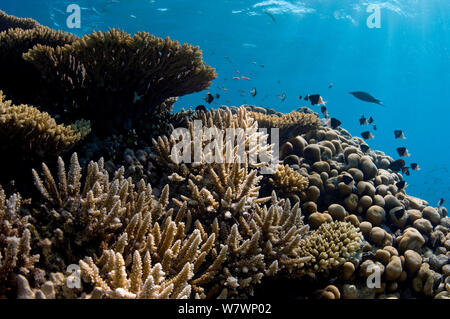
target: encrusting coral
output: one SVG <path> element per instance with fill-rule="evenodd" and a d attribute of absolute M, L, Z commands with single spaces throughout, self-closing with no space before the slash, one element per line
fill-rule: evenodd
<path fill-rule="evenodd" d="M 92 121 L 95 130 L 108 132 L 113 128 L 132 128 L 132 122 L 147 112 L 151 121 L 158 121 L 158 115 L 168 114 L 171 110 L 160 106 L 167 99 L 203 90 L 208 87 L 216 76 L 215 70 L 203 63 L 201 49 L 187 44 L 180 45 L 177 41 L 159 38 L 144 32 L 139 32 L 132 36 L 122 31 L 114 29 L 104 33 L 98 32 L 84 36 L 71 44 L 55 48 L 45 45 L 38 45 L 24 55 L 25 60 L 32 63 L 40 70 L 48 84 L 55 87 L 64 99 L 58 99 L 57 108 L 65 107 L 68 111 L 66 118 L 76 114 Z"/>

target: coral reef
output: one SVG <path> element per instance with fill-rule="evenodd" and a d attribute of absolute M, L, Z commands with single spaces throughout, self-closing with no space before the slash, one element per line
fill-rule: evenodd
<path fill-rule="evenodd" d="M 10 15 L 6 14 L 5 12 L 0 10 L 0 32 L 2 32 L 9 29 L 18 28 L 23 29 L 25 30 L 34 28 L 41 25 L 38 22 L 30 18 L 20 18 Z"/>

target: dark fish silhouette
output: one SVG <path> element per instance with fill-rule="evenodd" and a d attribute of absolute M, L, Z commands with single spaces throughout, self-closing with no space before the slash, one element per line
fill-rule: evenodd
<path fill-rule="evenodd" d="M 326 106 L 322 106 L 321 109 L 322 114 L 326 117 L 324 118 L 328 118 L 329 116 Z"/>
<path fill-rule="evenodd" d="M 308 97 L 311 103 L 311 105 L 324 105 L 325 103 L 322 98 L 319 94 L 314 94 L 316 95 L 309 95 Z"/>
<path fill-rule="evenodd" d="M 280 95 L 280 94 L 277 95 L 280 99 L 283 103 L 286 98 L 286 94 L 284 93 Z"/>
<path fill-rule="evenodd" d="M 394 131 L 395 139 L 404 139 L 406 138 L 402 130 L 396 130 Z"/>
<path fill-rule="evenodd" d="M 220 98 L 220 94 L 216 93 L 218 94 L 215 94 L 215 98 L 218 99 Z"/>
<path fill-rule="evenodd" d="M 262 12 L 264 13 L 270 17 L 275 24 L 276 22 L 276 20 L 273 14 L 265 10 Z"/>
<path fill-rule="evenodd" d="M 257 95 L 257 91 L 256 88 L 253 88 L 250 92 L 253 98 L 254 97 Z"/>
<path fill-rule="evenodd" d="M 444 201 L 444 200 L 445 199 L 441 198 L 438 203 L 437 207 L 439 208 L 443 205 Z"/>
<path fill-rule="evenodd" d="M 327 126 L 332 127 L 330 128 L 334 129 L 338 127 L 342 124 L 339 120 L 335 118 L 332 118 L 327 121 Z"/>
<path fill-rule="evenodd" d="M 361 144 L 360 147 L 363 152 L 365 153 L 371 148 L 366 144 Z"/>
<path fill-rule="evenodd" d="M 411 155 L 407 152 L 409 151 L 404 147 L 399 147 L 398 149 L 397 147 L 397 151 L 399 155 L 400 156 L 404 157 L 408 157 Z"/>
<path fill-rule="evenodd" d="M 214 99 L 213 95 L 208 92 L 205 97 L 206 98 L 203 98 L 209 105 Z"/>
<path fill-rule="evenodd" d="M 416 163 L 411 163 L 410 166 L 412 170 L 416 170 L 416 171 L 420 170 L 420 168 L 418 164 Z"/>
<path fill-rule="evenodd" d="M 405 163 L 404 160 L 400 159 L 393 162 L 389 165 L 389 169 L 394 170 L 392 171 L 398 172 L 404 168 L 405 167 Z"/>
<path fill-rule="evenodd" d="M 343 175 L 342 177 L 342 181 L 346 184 L 348 185 L 349 184 L 353 181 L 353 178 L 351 176 L 347 175 Z"/>
<path fill-rule="evenodd" d="M 375 130 L 377 130 L 377 126 L 375 125 L 373 125 L 373 130 L 377 131 Z"/>
<path fill-rule="evenodd" d="M 371 132 L 367 131 L 363 132 L 362 131 L 361 135 L 364 139 L 368 140 L 369 139 L 373 139 L 374 137 Z"/>
<path fill-rule="evenodd" d="M 304 98 L 305 101 L 308 101 L 309 99 L 309 95 L 306 95 Z"/>
<path fill-rule="evenodd" d="M 380 105 L 384 106 L 383 105 L 381 101 L 375 98 L 369 94 L 365 92 L 359 91 L 354 91 L 356 92 L 352 92 L 348 93 L 351 94 L 356 98 L 363 101 L 371 103 L 374 103 Z"/>
<path fill-rule="evenodd" d="M 202 111 L 207 112 L 207 110 L 205 106 L 203 105 L 199 105 L 194 109 L 197 111 Z"/>
<path fill-rule="evenodd" d="M 403 167 L 402 169 L 402 173 L 406 175 L 406 176 L 410 176 L 410 172 L 409 168 L 411 167 Z"/>
<path fill-rule="evenodd" d="M 359 119 L 360 125 L 366 125 L 368 124 L 367 120 L 364 115 L 361 115 L 361 118 Z"/>
<path fill-rule="evenodd" d="M 406 186 L 406 182 L 404 181 L 400 181 L 395 184 L 399 190 L 404 189 Z"/>
<path fill-rule="evenodd" d="M 330 82 L 332 83 L 330 83 L 328 88 L 331 89 L 334 85 L 334 83 Z"/>
<path fill-rule="evenodd" d="M 371 115 L 368 120 L 367 119 L 368 124 L 372 124 L 374 121 L 374 120 Z"/>
<path fill-rule="evenodd" d="M 302 95 L 299 95 L 299 100 L 303 99 L 302 98 Z"/>

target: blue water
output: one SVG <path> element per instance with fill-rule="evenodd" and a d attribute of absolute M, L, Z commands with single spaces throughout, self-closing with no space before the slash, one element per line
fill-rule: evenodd
<path fill-rule="evenodd" d="M 118 0 L 40 1 L 32 0 L 10 1 L 0 0 L 0 8 L 10 14 L 34 18 L 44 25 L 81 35 L 96 30 L 106 31 L 110 28 L 118 27 L 130 33 L 143 30 L 157 35 L 200 46 L 203 50 L 204 60 L 216 68 L 219 75 L 209 90 L 183 97 L 175 104 L 175 110 L 205 103 L 202 99 L 207 91 L 222 96 L 211 105 L 240 105 L 245 103 L 271 107 L 283 112 L 288 112 L 306 104 L 298 95 L 321 93 L 331 115 L 339 119 L 351 134 L 358 135 L 370 127 L 360 127 L 358 119 L 362 115 L 374 117 L 378 130 L 373 132 L 375 139 L 368 142 L 372 149 L 379 149 L 397 159 L 396 147 L 406 146 L 411 154 L 406 163 L 418 162 L 422 170 L 407 176 L 409 194 L 423 198 L 434 206 L 441 197 L 447 198 L 450 193 L 450 177 L 448 166 L 450 155 L 449 131 L 450 79 L 450 0 L 405 0 L 375 1 L 340 0 L 269 1 L 231 0 Z M 68 29 L 66 25 L 66 7 L 73 2 L 81 7 L 81 29 Z M 369 4 L 378 4 L 381 12 L 381 28 L 368 28 L 366 21 L 370 14 L 365 11 Z M 360 90 L 369 92 L 384 102 L 386 107 L 365 103 L 355 99 L 347 92 Z M 393 132 L 396 128 L 405 131 L 406 140 L 395 140 Z M 233 80 L 233 76 L 248 76 L 251 80 Z M 259 94 L 254 98 L 248 93 L 254 86 Z M 286 93 L 287 98 L 283 103 L 276 95 Z M 334 82 L 334 88 L 327 88 L 330 82 Z"/>

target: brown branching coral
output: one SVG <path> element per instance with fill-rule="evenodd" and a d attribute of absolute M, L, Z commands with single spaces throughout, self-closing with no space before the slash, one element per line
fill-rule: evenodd
<path fill-rule="evenodd" d="M 285 196 L 291 198 L 295 201 L 299 201 L 302 193 L 304 193 L 308 187 L 309 183 L 309 179 L 295 171 L 287 165 L 278 165 L 278 169 L 269 180 L 269 181 L 280 196 Z"/>
<path fill-rule="evenodd" d="M 313 274 L 326 272 L 343 264 L 350 258 L 355 256 L 362 247 L 362 235 L 357 228 L 350 223 L 344 222 L 323 223 L 318 229 L 313 231 L 308 236 L 301 240 L 299 254 L 302 256 L 311 256 L 311 259 L 305 263 L 305 267 L 297 271 L 297 275 L 301 276 L 305 274 Z"/>
<path fill-rule="evenodd" d="M 269 130 L 272 128 L 279 128 L 280 130 L 279 134 L 281 143 L 291 138 L 305 133 L 311 131 L 318 129 L 321 125 L 319 118 L 314 114 L 300 113 L 302 112 L 292 111 L 291 113 L 285 114 L 281 117 L 276 115 L 269 115 L 258 112 L 250 112 L 251 116 L 255 118 L 258 123 L 259 127 L 263 128 L 267 128 Z"/>
<path fill-rule="evenodd" d="M 29 216 L 22 216 L 20 209 L 22 204 L 22 200 L 20 194 L 14 194 L 6 198 L 4 191 L 0 189 L 0 297 L 4 296 L 11 288 L 15 286 L 16 276 L 20 274 L 27 276 L 34 269 L 34 265 L 39 261 L 39 255 L 31 255 L 31 233 L 29 229 Z"/>
<path fill-rule="evenodd" d="M 23 103 L 41 107 L 45 111 L 50 111 L 46 103 L 51 101 L 45 97 L 49 96 L 53 96 L 55 93 L 53 89 L 43 85 L 40 72 L 36 69 L 34 65 L 28 62 L 23 59 L 23 54 L 26 53 L 36 45 L 40 44 L 52 47 L 61 46 L 73 42 L 77 37 L 71 34 L 56 31 L 44 26 L 38 26 L 24 30 L 21 28 L 15 28 L 0 33 L 0 68 L 2 72 L 0 74 L 0 89 L 4 91 L 8 97 L 13 99 L 15 103 Z M 62 108 L 52 115 L 63 113 Z"/>
<path fill-rule="evenodd" d="M 181 45 L 169 38 L 161 39 L 144 32 L 139 32 L 133 36 L 116 29 L 104 33 L 98 32 L 83 37 L 70 45 L 54 48 L 44 45 L 38 45 L 23 56 L 27 61 L 32 63 L 42 72 L 48 83 L 55 87 L 65 100 L 57 101 L 71 112 L 79 114 L 93 121 L 94 129 L 110 131 L 115 127 L 131 128 L 131 122 L 146 113 L 150 114 L 149 121 L 157 121 L 156 115 L 169 113 L 170 109 L 160 107 L 167 98 L 180 96 L 205 89 L 216 76 L 215 70 L 203 63 L 201 49 L 185 44 Z"/>
<path fill-rule="evenodd" d="M 31 29 L 41 25 L 36 21 L 30 18 L 20 18 L 10 15 L 6 14 L 5 12 L 0 10 L 0 32 L 10 29 L 14 28 L 18 28 L 26 30 L 27 29 Z"/>
<path fill-rule="evenodd" d="M 0 138 L 3 152 L 9 156 L 14 157 L 14 161 L 22 157 L 27 153 L 26 157 L 35 158 L 41 158 L 46 155 L 59 154 L 69 149 L 91 132 L 89 122 L 81 120 L 70 126 L 58 125 L 54 119 L 49 114 L 44 112 L 40 112 L 37 108 L 26 105 L 12 105 L 11 101 L 4 101 L 4 96 L 0 91 Z"/>

